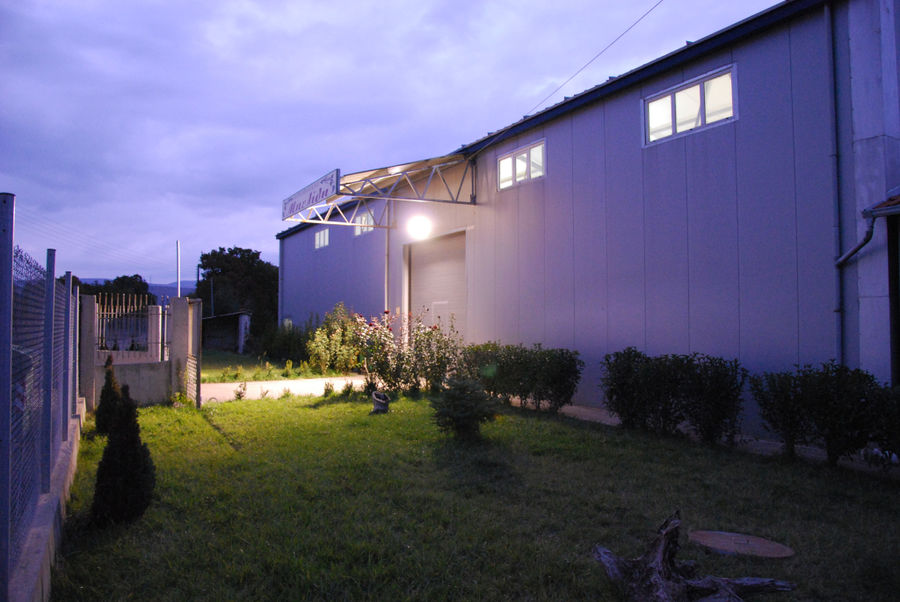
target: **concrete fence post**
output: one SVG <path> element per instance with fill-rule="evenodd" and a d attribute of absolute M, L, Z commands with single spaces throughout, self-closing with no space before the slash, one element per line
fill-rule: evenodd
<path fill-rule="evenodd" d="M 81 306 L 79 353 L 79 380 L 80 394 L 85 400 L 85 410 L 92 413 L 96 408 L 96 395 L 95 370 L 97 342 L 97 331 L 96 324 L 97 318 L 95 297 L 88 295 L 80 296 Z"/>
<path fill-rule="evenodd" d="M 163 307 L 155 304 L 148 307 L 148 326 L 147 343 L 148 353 L 151 357 L 153 361 L 165 361 L 165 344 L 163 334 Z"/>

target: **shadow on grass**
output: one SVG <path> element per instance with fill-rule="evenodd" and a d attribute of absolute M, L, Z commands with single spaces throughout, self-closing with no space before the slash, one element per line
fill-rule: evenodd
<path fill-rule="evenodd" d="M 506 497 L 514 495 L 523 488 L 523 478 L 510 462 L 511 452 L 505 445 L 487 439 L 461 440 L 448 436 L 433 443 L 432 454 L 437 468 L 447 475 L 449 484 L 452 488 L 468 493 Z"/>
<path fill-rule="evenodd" d="M 319 398 L 317 401 L 307 406 L 311 409 L 319 409 L 323 407 L 339 404 L 350 403 L 373 403 L 369 399 L 362 394 L 357 392 L 348 395 L 341 393 L 337 393 L 324 397 Z"/>

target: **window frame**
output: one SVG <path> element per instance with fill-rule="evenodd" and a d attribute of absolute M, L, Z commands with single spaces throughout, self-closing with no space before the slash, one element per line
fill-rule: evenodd
<path fill-rule="evenodd" d="M 497 180 L 497 190 L 502 192 L 533 181 L 543 179 L 548 173 L 547 158 L 546 137 L 498 156 L 496 172 Z M 541 147 L 541 174 L 532 177 L 532 150 Z M 503 187 L 501 176 L 501 165 L 504 160 L 510 160 L 509 183 Z M 524 171 L 521 176 L 517 166 L 522 155 L 524 158 Z"/>
<path fill-rule="evenodd" d="M 360 236 L 374 230 L 374 218 L 370 213 L 364 212 L 355 216 L 353 221 L 354 225 L 354 236 Z"/>
<path fill-rule="evenodd" d="M 737 90 L 738 86 L 737 65 L 733 63 L 703 74 L 642 98 L 641 103 L 643 147 L 651 146 L 706 130 L 736 121 L 738 116 Z M 725 74 L 731 74 L 731 116 L 707 123 L 706 90 L 705 84 Z M 676 94 L 688 90 L 696 85 L 700 91 L 700 102 L 698 113 L 702 123 L 695 127 L 678 131 Z M 650 104 L 665 98 L 669 98 L 670 122 L 671 133 L 650 141 L 650 129 L 649 110 Z"/>
<path fill-rule="evenodd" d="M 319 229 L 315 231 L 314 236 L 314 250 L 318 250 L 326 248 L 329 246 L 329 228 L 325 227 Z"/>

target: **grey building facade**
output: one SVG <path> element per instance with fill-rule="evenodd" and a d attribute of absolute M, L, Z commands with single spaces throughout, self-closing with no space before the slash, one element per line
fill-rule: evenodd
<path fill-rule="evenodd" d="M 587 364 L 576 403 L 601 404 L 600 362 L 605 354 L 632 345 L 650 354 L 698 352 L 738 359 L 752 372 L 792 369 L 795 364 L 835 360 L 871 371 L 880 381 L 897 383 L 900 318 L 897 196 L 900 183 L 900 106 L 898 102 L 898 38 L 900 23 L 895 0 L 790 0 L 498 131 L 440 158 L 446 189 L 462 191 L 455 203 L 422 203 L 399 199 L 429 196 L 414 182 L 397 182 L 388 169 L 372 171 L 365 203 L 352 226 L 306 222 L 280 233 L 280 318 L 302 323 L 311 314 L 323 315 L 338 301 L 371 316 L 385 310 L 453 316 L 469 342 L 539 343 L 578 350 Z M 432 234 L 418 242 L 403 228 L 409 218 L 422 215 L 431 219 Z M 362 203 L 346 190 L 328 201 L 346 209 Z"/>

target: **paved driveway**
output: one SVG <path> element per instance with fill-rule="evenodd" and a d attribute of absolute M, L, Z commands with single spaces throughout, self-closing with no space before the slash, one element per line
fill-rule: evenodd
<path fill-rule="evenodd" d="M 286 390 L 293 394 L 302 395 L 320 396 L 324 393 L 325 382 L 331 382 L 336 393 L 340 392 L 347 382 L 352 382 L 357 390 L 362 388 L 364 379 L 361 375 L 350 377 L 338 377 L 269 381 L 247 381 L 244 399 L 261 399 L 265 397 L 276 398 L 281 396 Z M 226 383 L 201 383 L 201 403 L 229 401 L 237 398 L 237 391 L 242 382 L 228 382 Z"/>

